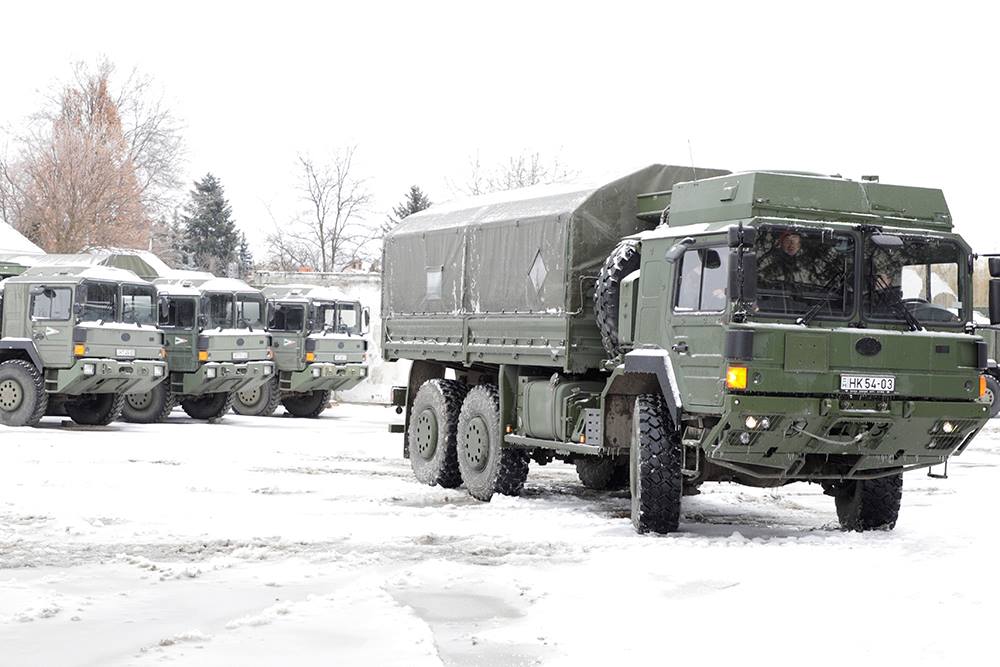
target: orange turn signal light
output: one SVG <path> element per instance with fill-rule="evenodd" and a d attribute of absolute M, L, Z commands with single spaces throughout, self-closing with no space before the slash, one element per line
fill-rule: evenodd
<path fill-rule="evenodd" d="M 86 346 L 83 344 L 74 344 L 74 355 L 78 357 L 84 356 L 86 352 Z"/>
<path fill-rule="evenodd" d="M 979 397 L 982 397 L 986 395 L 987 386 L 986 377 L 985 375 L 981 375 L 979 379 Z"/>
<path fill-rule="evenodd" d="M 726 385 L 727 389 L 745 390 L 747 386 L 747 368 L 740 366 L 731 366 L 727 368 L 726 375 Z"/>
<path fill-rule="evenodd" d="M 315 361 L 315 353 L 313 352 L 306 352 L 305 357 L 305 361 L 307 362 L 311 362 Z"/>
<path fill-rule="evenodd" d="M 202 362 L 207 361 L 208 361 L 208 358 L 209 354 L 207 350 L 201 350 L 199 351 L 198 352 L 198 360 Z"/>

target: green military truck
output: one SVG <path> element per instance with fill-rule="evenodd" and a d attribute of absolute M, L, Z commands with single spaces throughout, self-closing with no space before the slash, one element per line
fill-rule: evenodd
<path fill-rule="evenodd" d="M 298 417 L 318 417 L 329 404 L 331 391 L 351 389 L 367 377 L 367 334 L 370 318 L 368 309 L 327 287 L 304 285 L 276 285 L 263 287 L 263 291 L 268 300 L 268 331 L 271 335 L 277 374 L 269 383 L 237 392 L 233 409 L 241 415 L 270 416 L 280 402 L 291 415 Z"/>
<path fill-rule="evenodd" d="M 220 418 L 229 411 L 237 391 L 252 391 L 268 382 L 275 374 L 269 337 L 264 328 L 265 300 L 260 291 L 239 280 L 227 278 L 195 279 L 155 279 L 159 297 L 159 325 L 164 333 L 170 380 L 145 391 L 128 393 L 121 418 L 134 423 L 155 423 L 165 421 L 177 403 L 193 419 L 214 420 Z"/>
<path fill-rule="evenodd" d="M 466 489 L 476 499 L 521 492 L 530 462 L 572 461 L 585 485 L 597 488 L 630 484 L 633 523 L 639 532 L 678 530 L 682 495 L 695 494 L 706 480 L 775 488 L 795 481 L 816 482 L 832 497 L 843 529 L 892 529 L 898 517 L 904 471 L 935 466 L 964 450 L 989 417 L 985 394 L 986 346 L 971 320 L 971 249 L 955 232 L 941 191 L 788 172 L 738 173 L 656 165 L 597 187 L 529 190 L 436 207 L 409 217 L 386 238 L 383 267 L 383 353 L 387 360 L 412 359 L 408 386 L 394 391 L 394 400 L 406 411 L 404 450 L 419 481 Z"/>
<path fill-rule="evenodd" d="M 156 327 L 156 287 L 125 270 L 102 267 L 36 267 L 3 281 L 0 296 L 0 423 L 10 426 L 35 426 L 45 414 L 66 414 L 78 424 L 107 425 L 120 415 L 126 392 L 148 391 L 160 384 L 166 375 L 162 332 Z"/>

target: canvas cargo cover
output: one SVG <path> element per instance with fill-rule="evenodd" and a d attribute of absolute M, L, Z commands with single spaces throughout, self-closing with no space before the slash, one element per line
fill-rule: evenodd
<path fill-rule="evenodd" d="M 580 342 L 594 354 L 603 354 L 592 310 L 593 285 L 601 266 L 620 238 L 654 227 L 654 223 L 638 220 L 638 194 L 671 189 L 676 183 L 730 173 L 725 171 L 681 166 L 653 165 L 607 183 L 595 185 L 566 185 L 535 187 L 472 198 L 428 209 L 405 219 L 385 240 L 383 269 L 383 317 L 388 321 L 383 334 L 410 349 L 419 340 L 446 343 L 457 337 L 466 341 L 476 337 L 449 325 L 460 319 L 467 328 L 473 320 L 512 318 L 509 329 L 529 330 L 539 321 L 537 334 L 523 338 L 548 347 L 581 348 Z M 569 368 L 569 358 L 554 352 L 549 356 Z M 499 340 L 513 339 L 526 346 L 535 344 L 504 334 Z M 462 353 L 466 361 L 474 360 L 466 348 Z M 406 327 L 407 320 L 419 325 L 419 329 Z M 474 355 L 484 361 L 497 355 Z"/>

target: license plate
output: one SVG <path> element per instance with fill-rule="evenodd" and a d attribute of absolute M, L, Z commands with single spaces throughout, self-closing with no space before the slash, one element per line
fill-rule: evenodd
<path fill-rule="evenodd" d="M 895 376 L 854 375 L 848 375 L 841 375 L 841 391 L 849 393 L 892 393 L 895 389 Z"/>
<path fill-rule="evenodd" d="M 345 354 L 335 354 L 334 357 L 334 361 L 347 361 L 347 355 Z"/>
<path fill-rule="evenodd" d="M 248 352 L 242 351 L 244 352 L 232 352 L 232 360 L 248 360 Z"/>
<path fill-rule="evenodd" d="M 135 349 L 124 349 L 118 348 L 120 349 L 116 349 L 116 357 L 125 357 L 134 358 L 136 354 Z"/>

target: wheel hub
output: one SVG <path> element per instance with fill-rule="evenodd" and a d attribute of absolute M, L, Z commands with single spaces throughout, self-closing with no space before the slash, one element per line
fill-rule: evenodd
<path fill-rule="evenodd" d="M 0 409 L 10 412 L 17 410 L 23 402 L 24 397 L 24 393 L 19 383 L 11 379 L 7 379 L 0 383 Z"/>
<path fill-rule="evenodd" d="M 241 403 L 245 405 L 253 405 L 257 403 L 261 394 L 261 389 L 259 386 L 249 390 L 243 390 L 238 392 L 238 397 Z"/>
<path fill-rule="evenodd" d="M 437 420 L 433 411 L 428 408 L 418 415 L 415 427 L 415 440 L 414 444 L 418 455 L 425 460 L 430 460 L 434 455 L 437 447 L 438 433 Z"/>
<path fill-rule="evenodd" d="M 126 396 L 126 400 L 130 407 L 137 410 L 141 410 L 146 408 L 152 403 L 152 391 L 139 394 L 129 394 Z"/>
<path fill-rule="evenodd" d="M 476 416 L 471 419 L 466 427 L 462 450 L 465 460 L 474 471 L 479 472 L 485 468 L 489 460 L 489 429 L 483 417 Z"/>

